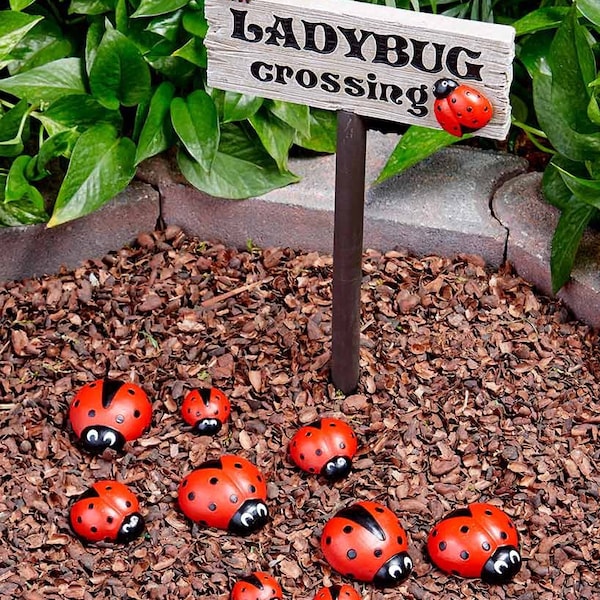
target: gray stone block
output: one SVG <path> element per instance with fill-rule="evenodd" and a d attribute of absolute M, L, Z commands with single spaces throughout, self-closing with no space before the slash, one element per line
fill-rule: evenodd
<path fill-rule="evenodd" d="M 148 185 L 139 182 L 131 184 L 128 188 L 99 210 L 77 220 L 49 229 L 43 224 L 33 226 L 6 228 L 0 228 L 0 246 L 3 250 L 0 265 L 0 281 L 16 280 L 58 272 L 61 267 L 74 268 L 87 259 L 100 258 L 106 254 L 134 241 L 139 232 L 155 230 L 160 211 L 158 192 Z"/>
<path fill-rule="evenodd" d="M 513 266 L 518 274 L 533 284 L 542 292 L 548 295 L 552 295 L 550 267 L 551 242 L 560 214 L 559 210 L 548 204 L 544 199 L 541 190 L 542 173 L 529 173 L 518 177 L 508 182 L 499 189 L 493 199 L 493 209 L 496 216 L 508 230 L 507 259 Z M 578 318 L 596 327 L 600 327 L 600 234 L 588 228 L 584 235 L 577 256 L 571 279 L 557 294 Z"/>

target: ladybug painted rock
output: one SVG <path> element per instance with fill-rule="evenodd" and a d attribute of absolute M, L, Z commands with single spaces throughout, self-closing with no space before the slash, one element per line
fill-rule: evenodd
<path fill-rule="evenodd" d="M 444 130 L 453 135 L 460 137 L 466 133 L 474 132 L 488 124 L 493 115 L 493 109 L 491 103 L 482 93 L 471 87 L 464 84 L 460 84 L 451 79 L 440 79 L 433 85 L 433 93 L 435 98 L 434 107 L 434 113 L 438 122 Z"/>
<path fill-rule="evenodd" d="M 317 592 L 313 600 L 361 600 L 360 594 L 350 585 L 345 584 L 343 585 L 336 585 L 329 587 L 324 587 Z"/>
<path fill-rule="evenodd" d="M 282 600 L 282 590 L 279 584 L 275 578 L 269 574 L 264 572 L 254 572 L 236 582 L 231 591 L 230 600 Z"/>
<path fill-rule="evenodd" d="M 304 471 L 311 473 L 318 473 L 331 480 L 339 479 L 347 475 L 351 469 L 352 461 L 357 449 L 357 436 L 348 424 L 338 419 L 330 418 L 323 418 L 299 429 L 289 443 L 289 453 L 293 462 Z"/>
<path fill-rule="evenodd" d="M 217 434 L 221 429 L 224 423 L 229 417 L 231 410 L 230 402 L 226 395 L 221 391 L 214 387 L 209 389 L 196 389 L 189 392 L 184 399 L 181 409 L 181 413 L 183 418 L 188 424 L 192 426 L 193 430 L 200 435 L 207 435 L 211 436 Z"/>
<path fill-rule="evenodd" d="M 145 525 L 136 496 L 126 485 L 115 481 L 103 480 L 95 483 L 72 504 L 70 511 L 70 525 L 76 535 L 84 542 L 108 541 L 122 543 L 130 542 L 141 534 Z"/>
<path fill-rule="evenodd" d="M 361 501 L 341 510 L 325 524 L 321 539 L 321 549 L 327 561 L 335 570 L 348 577 L 367 582 L 371 582 L 380 587 L 387 587 L 397 585 L 408 577 L 414 566 L 408 552 L 408 543 L 406 533 L 395 514 L 386 507 L 376 501 Z"/>
<path fill-rule="evenodd" d="M 121 450 L 126 442 L 136 439 L 150 429 L 152 415 L 152 405 L 146 393 L 137 385 L 109 379 L 101 379 L 88 384 L 79 390 L 70 404 L 69 415 L 71 426 L 82 447 L 91 453 L 98 454 L 109 448 Z"/>
<path fill-rule="evenodd" d="M 223 455 L 220 459 L 207 461 L 183 478 L 178 491 L 178 499 L 181 510 L 188 518 L 205 526 L 223 529 L 238 535 L 247 535 L 261 528 L 268 521 L 268 510 L 266 504 L 267 491 L 265 478 L 254 464 L 243 458 L 235 455 Z"/>
<path fill-rule="evenodd" d="M 480 578 L 487 583 L 500 584 L 510 581 L 520 569 L 522 561 L 518 547 L 518 533 L 511 519 L 501 509 L 486 503 L 474 503 L 450 513 L 431 529 L 427 543 L 427 551 L 432 562 L 444 572 L 467 578 Z"/>

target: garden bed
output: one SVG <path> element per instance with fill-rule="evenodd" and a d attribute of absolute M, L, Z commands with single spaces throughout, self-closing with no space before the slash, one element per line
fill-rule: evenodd
<path fill-rule="evenodd" d="M 536 295 L 529 284 L 508 271 L 491 271 L 477 258 L 410 257 L 400 252 L 366 252 L 363 265 L 361 375 L 358 393 L 344 398 L 329 382 L 331 285 L 331 256 L 275 248 L 238 250 L 189 238 L 173 227 L 164 234 L 140 235 L 137 244 L 60 274 L 6 284 L 0 290 L 0 427 L 1 495 L 0 597 L 26 600 L 76 598 L 185 599 L 199 597 L 226 599 L 233 580 L 253 569 L 270 570 L 280 579 L 288 599 L 309 600 L 319 586 L 342 580 L 326 566 L 318 548 L 319 532 L 329 515 L 358 499 L 377 499 L 396 511 L 408 532 L 416 572 L 396 590 L 380 591 L 357 584 L 366 599 L 379 600 L 402 597 L 422 600 L 487 598 L 544 599 L 591 599 L 600 596 L 596 570 L 600 558 L 598 444 L 600 377 L 596 332 L 570 319 L 562 305 Z M 499 588 L 443 575 L 427 562 L 422 551 L 429 528 L 449 510 L 479 499 L 500 505 L 514 518 L 521 537 L 524 566 L 513 583 Z M 225 452 L 237 452 L 255 462 L 268 475 L 271 522 L 260 532 L 244 539 L 190 525 L 176 506 L 176 490 L 182 476 L 204 460 Z M 138 381 L 154 401 L 154 424 L 147 436 L 127 446 L 125 454 L 84 455 L 73 445 L 66 421 L 67 405 L 80 385 L 103 376 L 108 367 L 110 376 Z M 84 547 L 71 535 L 67 519 L 69 502 L 94 481 L 109 476 L 127 482 L 141 496 L 148 534 L 126 547 Z M 286 444 L 299 425 L 321 415 L 345 416 L 361 439 L 354 470 L 345 480 L 332 485 L 299 472 L 286 458 Z M 181 421 L 177 408 L 189 388 L 213 384 L 229 394 L 234 408 L 230 424 L 215 438 L 196 438 Z"/>

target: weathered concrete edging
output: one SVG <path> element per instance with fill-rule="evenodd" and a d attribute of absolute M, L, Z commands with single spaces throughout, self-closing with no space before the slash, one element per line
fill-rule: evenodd
<path fill-rule="evenodd" d="M 258 246 L 290 246 L 298 249 L 331 252 L 333 240 L 333 217 L 335 174 L 335 157 L 323 157 L 291 160 L 291 169 L 303 178 L 300 183 L 250 200 L 236 201 L 211 197 L 190 187 L 163 157 L 147 161 L 139 171 L 139 181 L 101 210 L 75 222 L 50 230 L 42 226 L 0 230 L 0 243 L 5 250 L 0 269 L 0 281 L 56 272 L 63 265 L 71 269 L 87 258 L 97 258 L 134 240 L 138 233 L 154 229 L 159 218 L 168 225 L 178 225 L 191 235 L 206 239 L 218 239 L 229 245 L 244 247 L 249 241 Z M 460 147 L 443 150 L 404 173 L 378 186 L 368 186 L 366 193 L 364 246 L 383 250 L 399 247 L 417 255 L 436 254 L 451 256 L 462 253 L 481 255 L 491 267 L 499 267 L 507 258 L 519 273 L 546 294 L 550 294 L 549 277 L 550 242 L 559 213 L 544 202 L 540 192 L 540 174 L 526 172 L 527 162 L 515 156 Z M 600 328 L 600 235 L 590 232 L 585 238 L 571 282 L 559 294 L 576 317 Z M 385 163 L 397 141 L 397 136 L 369 132 L 366 181 L 373 181 Z"/>

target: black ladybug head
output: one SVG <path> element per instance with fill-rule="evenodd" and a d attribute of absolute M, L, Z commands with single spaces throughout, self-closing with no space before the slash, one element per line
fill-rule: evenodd
<path fill-rule="evenodd" d="M 228 526 L 228 530 L 232 533 L 243 536 L 255 532 L 264 526 L 268 520 L 268 510 L 266 505 L 262 500 L 256 499 L 251 499 L 244 502 L 240 508 L 231 519 Z"/>
<path fill-rule="evenodd" d="M 123 435 L 117 431 L 109 427 L 105 426 L 96 425 L 94 426 L 89 426 L 83 430 L 80 439 L 80 443 L 85 450 L 93 454 L 101 454 L 105 449 L 110 448 L 118 451 L 122 450 L 125 443 L 125 439 Z"/>
<path fill-rule="evenodd" d="M 377 572 L 373 579 L 373 583 L 378 587 L 391 587 L 397 585 L 406 579 L 410 574 L 413 568 L 413 562 L 407 552 L 400 552 L 389 559 L 384 564 Z"/>
<path fill-rule="evenodd" d="M 145 525 L 144 519 L 140 513 L 134 512 L 127 516 L 122 523 L 117 536 L 117 542 L 122 543 L 126 543 L 130 542 L 139 536 L 143 532 Z"/>
<path fill-rule="evenodd" d="M 212 436 L 216 434 L 221 430 L 222 426 L 222 422 L 215 418 L 204 418 L 196 422 L 193 429 L 198 435 Z"/>
<path fill-rule="evenodd" d="M 435 82 L 433 86 L 433 93 L 435 98 L 440 99 L 446 98 L 453 91 L 458 88 L 459 84 L 454 80 L 444 78 L 446 79 L 441 79 Z"/>
<path fill-rule="evenodd" d="M 330 480 L 337 480 L 347 476 L 351 469 L 352 463 L 350 457 L 341 456 L 335 456 L 324 465 L 321 470 L 321 475 Z"/>
<path fill-rule="evenodd" d="M 487 561 L 483 568 L 481 577 L 484 582 L 491 584 L 503 584 L 508 582 L 517 574 L 521 567 L 522 561 L 520 554 L 514 546 L 500 546 Z"/>

